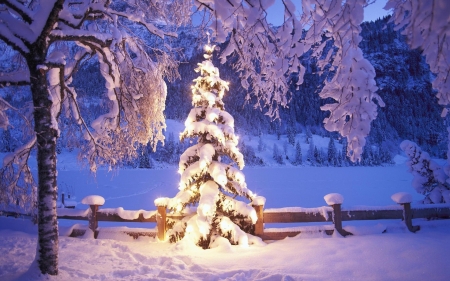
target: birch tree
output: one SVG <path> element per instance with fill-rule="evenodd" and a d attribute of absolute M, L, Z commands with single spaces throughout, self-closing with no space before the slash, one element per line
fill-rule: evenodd
<path fill-rule="evenodd" d="M 92 171 L 96 171 L 98 163 L 113 166 L 122 158 L 135 155 L 137 145 L 150 143 L 155 148 L 157 141 L 163 141 L 162 131 L 165 127 L 163 112 L 166 92 L 166 87 L 163 78 L 175 78 L 176 64 L 170 55 L 171 50 L 162 43 L 151 46 L 143 39 L 144 33 L 158 38 L 161 42 L 168 36 L 175 36 L 169 26 L 179 26 L 189 21 L 191 2 L 187 0 L 171 1 L 138 1 L 42 0 L 32 1 L 1 0 L 0 5 L 0 39 L 3 47 L 21 59 L 0 75 L 1 86 L 18 85 L 29 85 L 32 97 L 33 113 L 28 122 L 34 131 L 26 138 L 25 144 L 12 154 L 5 157 L 1 173 L 1 204 L 18 203 L 32 209 L 29 198 L 36 186 L 28 167 L 28 159 L 32 149 L 37 148 L 38 177 L 37 194 L 38 243 L 37 262 L 42 274 L 58 275 L 58 233 L 56 207 L 57 186 L 56 169 L 56 140 L 59 135 L 58 119 L 62 115 L 76 123 L 84 139 L 82 155 L 88 162 Z M 105 102 L 108 106 L 108 110 L 88 125 L 82 116 L 76 90 L 71 85 L 73 76 L 82 63 L 90 59 L 97 59 L 100 71 L 105 80 Z M 21 111 L 0 98 L 0 127 L 7 128 L 9 124 L 7 111 Z"/>

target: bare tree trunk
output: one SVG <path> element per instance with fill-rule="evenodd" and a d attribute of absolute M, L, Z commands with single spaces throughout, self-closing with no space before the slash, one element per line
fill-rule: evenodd
<path fill-rule="evenodd" d="M 38 189 L 38 232 L 37 261 L 40 269 L 43 274 L 58 275 L 58 228 L 56 208 L 57 192 L 56 153 L 56 149 L 57 131 L 52 126 L 51 110 L 52 102 L 49 98 L 48 86 L 45 71 L 38 69 L 38 65 L 45 62 L 45 53 L 36 51 L 31 53 L 27 59 L 30 72 L 31 91 L 33 95 L 35 131 L 37 138 Z"/>

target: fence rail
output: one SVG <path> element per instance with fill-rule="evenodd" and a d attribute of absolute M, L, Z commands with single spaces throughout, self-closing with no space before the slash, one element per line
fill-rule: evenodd
<path fill-rule="evenodd" d="M 343 236 L 353 235 L 342 227 L 342 221 L 367 220 L 394 219 L 400 219 L 404 221 L 409 231 L 414 232 L 420 230 L 420 226 L 412 226 L 412 218 L 450 218 L 450 204 L 422 205 L 412 208 L 409 202 L 391 206 L 377 207 L 354 208 L 342 209 L 341 204 L 337 204 L 316 208 L 288 208 L 270 209 L 264 210 L 264 205 L 255 205 L 253 206 L 257 214 L 258 219 L 255 226 L 254 234 L 260 237 L 264 240 L 278 240 L 295 236 L 302 232 L 301 230 L 294 230 L 291 228 L 275 228 L 265 231 L 264 223 L 297 223 L 320 222 L 331 222 L 332 224 L 322 228 L 316 228 L 315 231 L 319 232 L 323 232 L 330 235 L 336 231 Z M 100 209 L 101 205 L 90 205 L 86 211 L 74 209 L 58 209 L 58 219 L 80 220 L 89 221 L 89 227 L 94 233 L 94 237 L 97 238 L 99 232 L 98 221 L 117 222 L 152 222 L 157 224 L 156 231 L 149 229 L 148 231 L 142 229 L 136 230 L 130 229 L 121 231 L 135 238 L 139 236 L 156 236 L 160 240 L 166 240 L 167 224 L 167 218 L 174 220 L 179 220 L 184 219 L 182 215 L 166 214 L 166 206 L 162 205 L 157 205 L 157 210 L 151 211 L 140 210 L 138 211 L 129 211 L 123 210 L 128 214 L 125 218 L 113 209 Z M 72 237 L 80 236 L 85 234 L 86 229 L 74 229 L 70 235 Z M 2 211 L 2 214 L 9 216 L 23 216 L 24 215 L 13 212 Z"/>

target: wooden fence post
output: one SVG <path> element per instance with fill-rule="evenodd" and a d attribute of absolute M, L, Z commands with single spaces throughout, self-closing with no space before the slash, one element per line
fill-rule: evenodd
<path fill-rule="evenodd" d="M 158 239 L 161 241 L 165 241 L 166 237 L 166 227 L 167 229 L 166 220 L 166 206 L 164 205 L 161 205 L 157 206 L 157 213 L 156 217 L 158 233 Z"/>
<path fill-rule="evenodd" d="M 81 202 L 83 204 L 89 205 L 91 210 L 91 212 L 88 218 L 89 218 L 89 227 L 94 233 L 94 238 L 96 239 L 98 235 L 98 225 L 97 214 L 99 206 L 100 206 L 104 205 L 105 201 L 106 200 L 102 197 L 97 195 L 91 195 L 84 197 Z"/>
<path fill-rule="evenodd" d="M 419 230 L 420 230 L 420 226 L 413 226 L 412 223 L 412 212 L 410 203 L 412 202 L 412 195 L 406 192 L 399 192 L 392 195 L 391 198 L 394 202 L 403 206 L 403 219 L 409 231 L 414 233 Z"/>
<path fill-rule="evenodd" d="M 257 216 L 257 221 L 255 225 L 255 235 L 261 238 L 264 233 L 264 222 L 263 213 L 264 205 L 252 205 L 256 212 Z"/>
<path fill-rule="evenodd" d="M 414 233 L 419 230 L 420 230 L 420 226 L 413 226 L 412 223 L 412 212 L 411 208 L 410 203 L 401 203 L 404 209 L 403 216 L 403 218 L 407 227 L 409 231 Z"/>
<path fill-rule="evenodd" d="M 324 196 L 324 199 L 327 204 L 333 208 L 333 221 L 335 229 L 339 234 L 343 236 L 352 235 L 352 233 L 348 232 L 342 228 L 342 219 L 341 206 L 343 202 L 344 198 L 341 194 L 335 193 L 331 193 Z"/>
<path fill-rule="evenodd" d="M 342 221 L 341 204 L 334 204 L 332 205 L 333 211 L 333 220 L 335 228 L 336 231 L 343 236 L 352 235 L 352 233 L 348 232 L 342 228 Z"/>
<path fill-rule="evenodd" d="M 94 235 L 94 238 L 97 239 L 98 235 L 99 232 L 97 228 L 98 228 L 97 212 L 99 207 L 99 205 L 90 205 L 91 213 L 89 217 L 89 228 L 93 231 Z"/>

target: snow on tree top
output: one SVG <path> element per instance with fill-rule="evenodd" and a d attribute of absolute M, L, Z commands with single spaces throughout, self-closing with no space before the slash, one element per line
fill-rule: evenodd
<path fill-rule="evenodd" d="M 410 193 L 404 192 L 400 192 L 393 194 L 391 197 L 392 200 L 398 204 L 411 203 L 412 201 L 412 196 Z"/>
<path fill-rule="evenodd" d="M 105 201 L 105 200 L 102 196 L 96 195 L 91 195 L 84 197 L 81 202 L 82 204 L 91 205 L 100 205 L 98 206 L 104 205 Z"/>
<path fill-rule="evenodd" d="M 342 204 L 344 200 L 344 198 L 341 194 L 335 193 L 331 193 L 324 196 L 324 199 L 328 205 Z"/>

